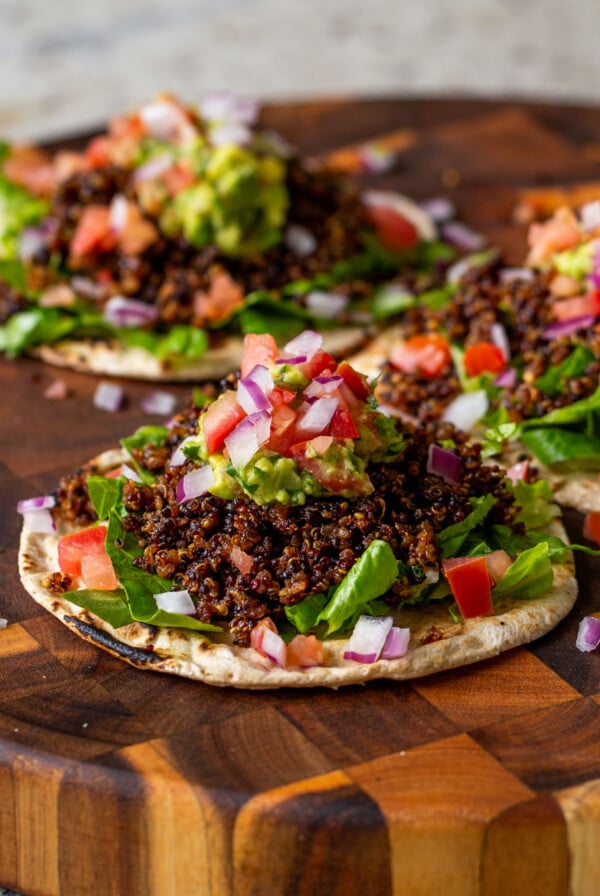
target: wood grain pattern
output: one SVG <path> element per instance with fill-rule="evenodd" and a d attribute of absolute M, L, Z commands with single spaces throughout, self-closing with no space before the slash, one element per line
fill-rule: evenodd
<path fill-rule="evenodd" d="M 600 609 L 600 563 L 591 557 L 576 558 L 581 592 L 575 611 L 546 639 L 480 665 L 407 684 L 375 683 L 334 692 L 234 693 L 131 668 L 77 638 L 25 595 L 17 576 L 18 499 L 53 489 L 59 477 L 147 421 L 138 404 L 151 386 L 124 380 L 128 406 L 113 416 L 93 409 L 94 377 L 52 369 L 27 359 L 0 363 L 0 492 L 0 615 L 10 623 L 0 634 L 0 883 L 33 896 L 311 896 L 501 896 L 596 896 L 600 875 L 600 654 L 581 654 L 574 645 L 579 618 Z M 554 188 L 578 189 L 600 180 L 600 115 L 586 108 L 473 101 L 338 100 L 267 107 L 264 121 L 314 156 L 383 136 L 401 149 L 394 169 L 364 182 L 424 198 L 448 190 L 465 220 L 504 248 L 509 261 L 518 263 L 524 255 L 525 222 L 514 223 L 514 209 L 523 195 L 554 196 Z M 43 389 L 59 376 L 70 390 L 65 401 L 44 400 Z M 581 539 L 581 517 L 568 513 L 569 533 Z M 181 407 L 189 400 L 187 387 L 174 386 Z"/>

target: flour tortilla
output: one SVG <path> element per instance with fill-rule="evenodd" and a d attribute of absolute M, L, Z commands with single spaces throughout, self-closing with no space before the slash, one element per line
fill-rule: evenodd
<path fill-rule="evenodd" d="M 219 379 L 240 367 L 243 337 L 239 336 L 223 336 L 209 348 L 202 357 L 192 360 L 174 360 L 162 361 L 141 347 L 127 347 L 115 340 L 84 339 L 80 340 L 62 340 L 52 344 L 37 346 L 30 350 L 30 354 L 49 364 L 91 374 L 152 381 L 174 382 L 196 382 Z M 323 332 L 323 349 L 336 356 L 343 356 L 359 348 L 366 338 L 366 330 L 356 327 L 342 327 Z"/>
<path fill-rule="evenodd" d="M 433 604 L 425 608 L 409 607 L 395 611 L 395 624 L 412 630 L 408 653 L 402 658 L 365 664 L 343 659 L 347 637 L 324 641 L 324 666 L 305 669 L 281 669 L 249 648 L 235 647 L 226 635 L 210 635 L 179 629 L 158 628 L 144 623 L 133 623 L 117 630 L 94 614 L 71 603 L 67 593 L 58 597 L 50 592 L 46 584 L 49 574 L 58 569 L 57 544 L 62 531 L 50 534 L 30 531 L 24 527 L 21 536 L 19 555 L 19 570 L 23 586 L 36 601 L 81 637 L 138 668 L 173 674 L 214 685 L 251 689 L 265 689 L 285 687 L 337 687 L 381 678 L 407 680 L 478 662 L 540 637 L 555 627 L 574 605 L 578 593 L 572 556 L 560 565 L 554 565 L 554 584 L 545 595 L 531 600 L 512 601 L 499 605 L 495 615 L 453 623 L 446 606 Z M 102 471 L 113 468 L 123 460 L 122 451 L 108 451 L 94 461 Z M 444 635 L 440 640 L 421 643 L 433 625 Z M 551 531 L 566 541 L 564 529 L 556 522 Z"/>
<path fill-rule="evenodd" d="M 588 471 L 561 473 L 536 461 L 534 461 L 540 477 L 548 481 L 558 504 L 583 512 L 600 511 L 600 473 Z M 398 325 L 383 330 L 359 351 L 348 358 L 348 362 L 372 382 L 380 372 L 383 364 L 389 359 L 392 348 L 404 338 L 402 327 Z M 529 455 L 529 451 L 524 444 L 517 442 L 511 444 L 505 453 L 490 460 L 508 468 L 520 458 Z M 412 423 L 418 422 L 389 408 L 391 413 Z M 483 437 L 483 432 L 476 429 L 471 432 L 473 440 Z"/>

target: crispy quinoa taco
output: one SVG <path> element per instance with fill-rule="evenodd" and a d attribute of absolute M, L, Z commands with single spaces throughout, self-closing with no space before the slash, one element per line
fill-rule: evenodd
<path fill-rule="evenodd" d="M 364 192 L 344 174 L 299 157 L 280 137 L 259 127 L 257 104 L 222 96 L 207 97 L 195 111 L 170 96 L 162 96 L 111 122 L 106 133 L 94 137 L 78 152 L 0 145 L 0 350 L 12 358 L 26 351 L 56 364 L 96 373 L 171 380 L 218 378 L 239 367 L 243 333 L 271 331 L 281 345 L 311 324 L 322 329 L 327 347 L 338 355 L 359 346 L 370 326 L 379 316 L 376 292 L 393 277 L 416 292 L 435 281 L 439 263 L 453 254 L 448 245 L 438 241 L 432 217 L 410 200 L 391 192 Z"/>
<path fill-rule="evenodd" d="M 24 518 L 19 566 L 24 586 L 35 599 L 80 636 L 139 667 L 242 688 L 336 686 L 380 678 L 407 679 L 482 660 L 543 635 L 568 613 L 577 596 L 571 557 L 546 483 L 529 476 L 513 485 L 501 468 L 482 463 L 479 448 L 449 424 L 409 427 L 380 412 L 365 377 L 323 350 L 320 335 L 307 330 L 279 352 L 271 336 L 246 336 L 240 377 L 230 377 L 220 396 L 202 408 L 193 404 L 162 426 L 145 426 L 59 484 L 54 494 L 24 501 L 18 506 Z"/>
<path fill-rule="evenodd" d="M 496 252 L 483 253 L 461 261 L 449 270 L 445 287 L 424 295 L 406 311 L 402 323 L 384 333 L 351 360 L 358 369 L 376 379 L 375 391 L 380 403 L 402 418 L 425 423 L 434 420 L 448 421 L 482 439 L 484 456 L 498 456 L 519 477 L 532 461 L 551 484 L 558 502 L 585 512 L 600 512 L 600 203 L 584 208 L 578 216 L 563 208 L 548 222 L 532 225 L 527 264 L 520 268 L 506 268 Z"/>

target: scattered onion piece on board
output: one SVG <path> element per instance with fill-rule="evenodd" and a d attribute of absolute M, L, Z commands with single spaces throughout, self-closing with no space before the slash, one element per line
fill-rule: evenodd
<path fill-rule="evenodd" d="M 167 417 L 174 412 L 177 402 L 177 398 L 174 394 L 160 390 L 153 390 L 140 400 L 140 408 L 146 413 L 151 414 L 155 414 Z"/>
<path fill-rule="evenodd" d="M 576 641 L 576 647 L 583 652 L 588 652 L 596 649 L 600 644 L 600 618 L 590 616 L 586 616 L 581 621 L 578 630 Z"/>
<path fill-rule="evenodd" d="M 116 412 L 121 409 L 124 403 L 125 395 L 123 387 L 115 383 L 111 383 L 106 381 L 101 381 L 96 388 L 93 397 L 93 405 L 97 408 L 112 413 Z"/>

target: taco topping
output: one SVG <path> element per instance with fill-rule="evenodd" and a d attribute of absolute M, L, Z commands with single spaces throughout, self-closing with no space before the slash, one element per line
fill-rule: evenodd
<path fill-rule="evenodd" d="M 322 641 L 354 629 L 347 660 L 401 657 L 407 649 L 407 633 L 393 624 L 394 609 L 401 605 L 455 598 L 455 613 L 464 619 L 494 612 L 497 595 L 504 600 L 544 593 L 552 583 L 551 560 L 565 549 L 538 532 L 533 539 L 527 532 L 533 512 L 535 527 L 543 526 L 555 515 L 545 484 L 520 480 L 515 488 L 501 468 L 481 463 L 480 448 L 448 424 L 402 427 L 379 411 L 365 379 L 344 362 L 339 365 L 323 354 L 317 333 L 306 332 L 279 353 L 273 341 L 248 338 L 243 377 L 227 380 L 225 392 L 202 409 L 192 404 L 164 426 L 147 426 L 122 441 L 127 461 L 117 469 L 101 470 L 89 465 L 60 483 L 51 512 L 62 535 L 59 541 L 59 570 L 48 577 L 48 588 L 119 626 L 134 620 L 216 634 L 226 632 L 236 645 L 250 646 L 277 665 L 305 668 L 323 662 Z M 233 437 L 244 426 L 243 447 Z M 285 410 L 293 416 L 282 424 L 279 414 Z M 91 570 L 86 572 L 85 554 L 92 555 Z M 111 590 L 110 579 L 111 569 L 119 585 Z M 251 367 L 256 356 L 265 363 Z"/>

